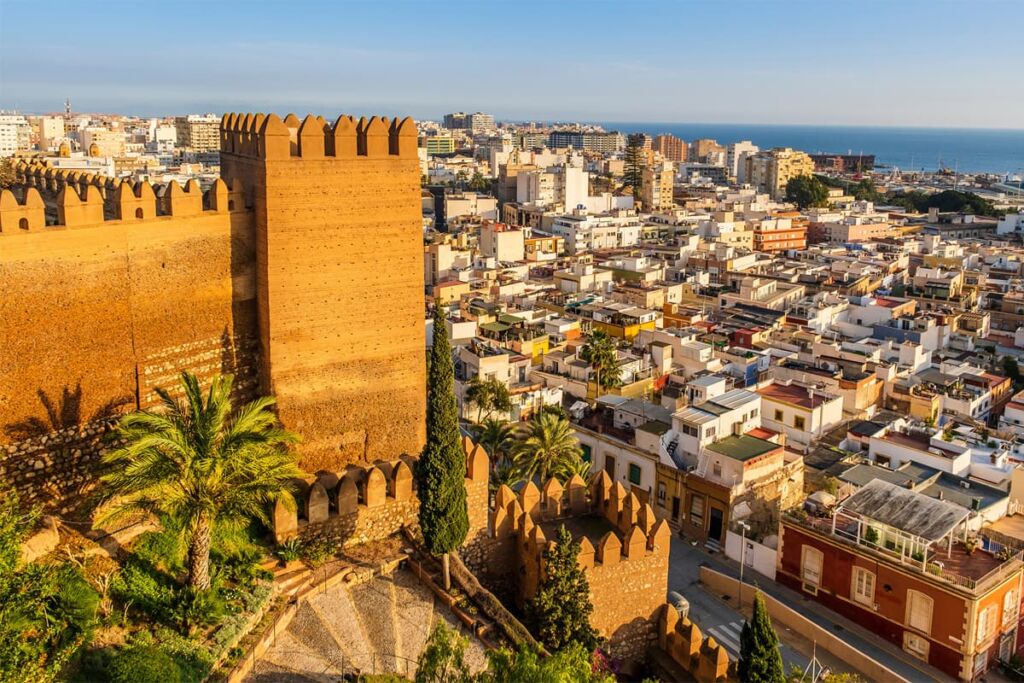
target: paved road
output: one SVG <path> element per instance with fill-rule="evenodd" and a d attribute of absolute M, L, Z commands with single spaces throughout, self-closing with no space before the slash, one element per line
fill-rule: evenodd
<path fill-rule="evenodd" d="M 740 635 L 745 617 L 735 607 L 707 590 L 699 581 L 699 570 L 701 563 L 710 563 L 707 555 L 676 536 L 673 540 L 670 554 L 669 591 L 675 591 L 683 595 L 690 603 L 690 617 L 705 634 L 710 634 L 725 647 L 732 659 L 738 659 Z M 808 658 L 785 643 L 779 643 L 785 667 L 788 671 L 791 666 L 807 667 Z"/>
<path fill-rule="evenodd" d="M 815 602 L 748 569 L 743 577 L 747 583 L 756 577 L 760 588 L 815 622 L 908 680 L 916 683 L 921 682 L 950 683 L 954 680 L 935 669 L 917 661 L 894 645 Z M 699 569 L 702 564 L 733 577 L 738 576 L 738 564 L 718 553 L 711 554 L 702 546 L 695 546 L 674 535 L 670 552 L 669 590 L 680 592 L 690 603 L 692 617 L 704 633 L 725 628 L 724 635 L 729 636 L 735 631 L 733 624 L 737 622 L 742 626 L 743 618 L 735 608 L 707 590 L 699 583 Z M 792 648 L 794 644 L 805 652 L 810 652 L 795 634 L 781 628 L 778 636 L 786 643 L 781 647 L 787 670 L 791 663 L 805 667 L 808 657 Z M 835 670 L 847 669 L 828 655 L 819 652 L 819 659 Z M 731 650 L 731 646 L 722 640 L 723 645 Z"/>

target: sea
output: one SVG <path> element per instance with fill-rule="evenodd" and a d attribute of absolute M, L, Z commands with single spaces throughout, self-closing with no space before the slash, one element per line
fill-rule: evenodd
<path fill-rule="evenodd" d="M 991 129 L 778 125 L 696 123 L 655 123 L 599 122 L 607 130 L 616 130 L 624 133 L 641 132 L 653 136 L 668 132 L 688 142 L 696 139 L 711 138 L 724 145 L 742 140 L 749 140 L 763 149 L 774 147 L 790 147 L 811 153 L 824 152 L 836 154 L 875 154 L 877 166 L 896 167 L 903 171 L 936 171 L 943 167 L 969 173 L 1024 175 L 1024 129 Z"/>

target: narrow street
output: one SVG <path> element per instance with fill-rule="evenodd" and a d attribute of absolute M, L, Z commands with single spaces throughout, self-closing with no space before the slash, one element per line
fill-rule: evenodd
<path fill-rule="evenodd" d="M 736 658 L 739 650 L 739 635 L 745 617 L 726 599 L 711 592 L 699 582 L 699 571 L 702 564 L 733 577 L 738 576 L 739 565 L 720 553 L 711 553 L 702 545 L 693 545 L 686 540 L 674 535 L 670 552 L 669 591 L 679 592 L 690 602 L 690 617 L 704 633 L 712 635 Z M 847 642 L 913 683 L 951 683 L 953 679 L 911 657 L 887 641 L 882 640 L 841 616 L 748 569 L 744 576 L 745 583 L 758 583 L 760 589 L 799 611 L 820 626 L 838 634 Z M 783 660 L 787 671 L 794 665 L 805 669 L 813 651 L 820 663 L 837 672 L 852 671 L 847 665 L 830 654 L 814 648 L 814 643 L 786 628 L 777 626 Z"/>

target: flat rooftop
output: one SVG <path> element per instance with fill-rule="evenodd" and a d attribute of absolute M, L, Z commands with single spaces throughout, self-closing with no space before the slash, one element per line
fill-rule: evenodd
<path fill-rule="evenodd" d="M 708 445 L 706 448 L 739 461 L 744 462 L 782 448 L 779 444 L 749 435 L 742 435 L 738 436 L 732 435 Z"/>

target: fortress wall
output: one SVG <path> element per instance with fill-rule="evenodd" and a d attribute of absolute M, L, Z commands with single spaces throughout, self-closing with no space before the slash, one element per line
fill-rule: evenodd
<path fill-rule="evenodd" d="M 0 425 L 0 476 L 14 482 L 27 501 L 47 502 L 80 492 L 89 483 L 111 416 L 154 401 L 153 387 L 173 385 L 181 368 L 206 376 L 221 372 L 236 372 L 242 394 L 255 390 L 254 250 L 251 211 L 200 211 L 188 216 L 154 216 L 147 219 L 114 220 L 46 227 L 24 231 L 6 220 L 0 233 Z"/>
<path fill-rule="evenodd" d="M 384 119 L 372 124 L 342 116 L 333 128 L 321 119 L 266 116 L 259 132 L 253 130 L 257 121 L 246 114 L 241 121 L 225 117 L 221 174 L 252 189 L 257 237 L 257 285 L 264 387 L 276 395 L 282 423 L 303 435 L 300 465 L 308 471 L 419 453 L 425 438 L 425 360 L 421 222 L 413 122 L 406 120 L 406 138 L 411 130 L 414 144 L 398 154 L 396 130 Z"/>

